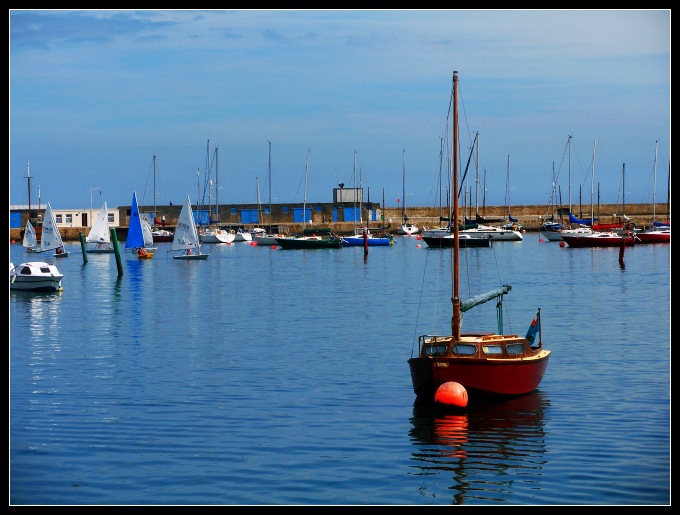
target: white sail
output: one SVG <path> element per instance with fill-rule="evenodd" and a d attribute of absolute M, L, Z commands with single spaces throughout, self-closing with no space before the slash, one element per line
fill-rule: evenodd
<path fill-rule="evenodd" d="M 26 225 L 23 240 L 22 245 L 30 249 L 35 249 L 38 245 L 36 233 L 34 227 L 29 220 Z"/>
<path fill-rule="evenodd" d="M 199 238 L 194 219 L 191 204 L 188 196 L 180 213 L 172 244 L 172 250 L 186 250 L 199 248 Z"/>
<path fill-rule="evenodd" d="M 153 246 L 153 238 L 151 226 L 146 218 L 142 218 L 142 232 L 144 240 L 144 245 L 148 247 Z"/>
<path fill-rule="evenodd" d="M 45 213 L 45 217 L 42 230 L 41 243 L 40 247 L 42 252 L 53 250 L 63 247 L 62 239 L 57 226 L 55 217 L 50 204 L 48 203 Z"/>
<path fill-rule="evenodd" d="M 108 222 L 108 216 L 107 203 L 104 202 L 98 214 L 86 239 L 86 242 L 91 243 L 110 244 L 110 230 Z"/>

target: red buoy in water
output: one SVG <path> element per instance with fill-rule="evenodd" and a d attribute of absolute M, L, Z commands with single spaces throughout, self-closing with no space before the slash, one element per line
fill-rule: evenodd
<path fill-rule="evenodd" d="M 564 246 L 565 248 L 565 243 L 564 241 L 560 241 L 559 246 L 563 248 Z"/>
<path fill-rule="evenodd" d="M 464 386 L 456 382 L 450 381 L 440 385 L 435 394 L 435 401 L 448 406 L 462 407 L 466 407 L 468 403 L 468 394 Z"/>

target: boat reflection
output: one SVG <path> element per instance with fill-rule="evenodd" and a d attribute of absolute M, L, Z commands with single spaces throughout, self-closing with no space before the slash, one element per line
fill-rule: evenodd
<path fill-rule="evenodd" d="M 467 408 L 463 410 L 446 410 L 433 403 L 414 402 L 411 436 L 416 449 L 412 454 L 415 470 L 414 474 L 422 477 L 421 496 L 441 501 L 443 497 L 450 498 L 452 504 L 484 504 L 488 503 L 517 502 L 519 491 L 526 491 L 527 503 L 531 503 L 531 493 L 540 484 L 539 477 L 546 462 L 545 433 L 543 425 L 544 412 L 549 405 L 546 395 L 537 390 L 528 395 Z"/>

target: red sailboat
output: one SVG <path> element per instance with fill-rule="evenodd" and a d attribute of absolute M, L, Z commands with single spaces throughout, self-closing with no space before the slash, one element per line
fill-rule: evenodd
<path fill-rule="evenodd" d="M 640 243 L 670 243 L 670 226 L 659 226 L 647 231 L 639 233 L 636 236 L 639 240 Z"/>
<path fill-rule="evenodd" d="M 623 236 L 615 232 L 607 231 L 595 231 L 587 234 L 562 234 L 562 239 L 569 247 L 576 248 L 591 248 L 614 247 L 620 247 L 622 244 L 626 246 L 634 245 L 639 236 L 632 234 L 625 235 Z"/>
<path fill-rule="evenodd" d="M 472 404 L 491 397 L 509 397 L 527 394 L 538 387 L 545 373 L 551 351 L 543 349 L 540 327 L 540 308 L 526 336 L 504 335 L 499 323 L 498 333 L 488 332 L 461 333 L 461 313 L 495 298 L 500 306 L 503 296 L 510 291 L 511 285 L 504 285 L 498 289 L 463 301 L 459 298 L 458 189 L 458 71 L 453 72 L 453 166 L 452 195 L 454 239 L 452 266 L 453 293 L 452 297 L 453 311 L 451 334 L 442 336 L 423 335 L 418 338 L 417 354 L 408 360 L 414 392 L 420 400 L 437 400 L 436 395 L 442 385 L 446 388 L 452 383 L 459 383 L 467 394 L 465 404 Z"/>
<path fill-rule="evenodd" d="M 569 247 L 576 248 L 590 248 L 617 247 L 634 245 L 637 239 L 631 229 L 622 234 L 614 231 L 617 229 L 622 229 L 623 225 L 615 224 L 595 224 L 593 197 L 594 193 L 595 157 L 596 139 L 593 148 L 593 156 L 591 178 L 591 230 L 583 233 L 562 232 L 562 239 Z M 574 217 L 570 214 L 570 220 Z"/>

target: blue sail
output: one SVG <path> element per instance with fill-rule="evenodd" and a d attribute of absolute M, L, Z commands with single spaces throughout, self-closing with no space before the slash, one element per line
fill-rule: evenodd
<path fill-rule="evenodd" d="M 125 248 L 132 249 L 141 248 L 145 246 L 144 237 L 142 229 L 142 225 L 136 196 L 136 192 L 133 192 L 132 205 L 131 209 L 129 227 L 126 241 Z"/>
<path fill-rule="evenodd" d="M 570 223 L 584 225 L 592 225 L 593 222 L 600 219 L 596 217 L 592 219 L 585 219 L 581 220 L 577 218 L 576 218 L 570 211 L 569 216 Z"/>

